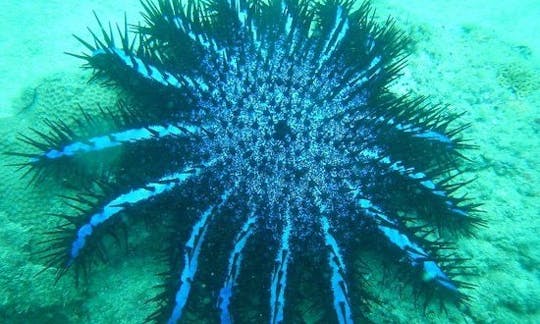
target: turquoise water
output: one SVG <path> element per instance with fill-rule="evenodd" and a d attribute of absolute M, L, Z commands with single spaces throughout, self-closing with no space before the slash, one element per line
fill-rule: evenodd
<path fill-rule="evenodd" d="M 478 286 L 471 294 L 473 300 L 469 311 L 461 313 L 451 307 L 447 313 L 433 311 L 424 316 L 420 307 L 415 307 L 410 294 L 387 290 L 380 291 L 384 304 L 375 309 L 374 318 L 381 322 L 434 322 L 529 323 L 540 322 L 539 188 L 540 72 L 540 43 L 537 32 L 540 28 L 540 5 L 537 1 L 503 2 L 497 5 L 491 1 L 388 1 L 373 1 L 381 19 L 390 13 L 413 41 L 413 52 L 403 76 L 393 87 L 398 94 L 410 91 L 431 96 L 433 101 L 451 104 L 452 109 L 466 112 L 462 119 L 472 125 L 465 134 L 478 145 L 466 167 L 479 179 L 468 187 L 473 197 L 482 202 L 488 227 L 478 231 L 476 238 L 462 238 L 457 242 L 460 255 L 471 258 L 470 264 L 477 268 L 478 275 L 472 282 Z M 136 323 L 153 311 L 144 301 L 153 294 L 148 288 L 158 283 L 154 275 L 162 269 L 144 238 L 148 235 L 143 227 L 130 230 L 130 249 L 128 255 L 122 250 L 111 256 L 113 262 L 92 273 L 91 284 L 85 289 L 75 289 L 71 280 L 63 280 L 53 286 L 53 272 L 36 277 L 43 264 L 30 255 L 43 232 L 55 223 L 43 213 L 61 210 L 63 206 L 57 196 L 62 190 L 60 184 L 48 183 L 48 187 L 29 190 L 14 169 L 3 166 L 13 160 L 3 155 L 0 170 L 0 320 L 7 323 L 76 323 Z M 82 51 L 81 46 L 71 37 L 72 33 L 84 35 L 86 26 L 94 26 L 93 9 L 105 20 L 121 21 L 126 10 L 131 21 L 138 20 L 139 2 L 123 0 L 112 3 L 104 1 L 87 1 L 67 4 L 63 1 L 26 2 L 6 1 L 0 14 L 0 117 L 1 151 L 15 150 L 19 143 L 15 139 L 16 132 L 25 132 L 44 117 L 55 118 L 74 116 L 73 104 L 83 102 L 85 107 L 95 107 L 97 103 L 115 101 L 115 94 L 87 81 L 89 74 L 79 69 L 80 62 L 64 55 L 63 51 Z"/>

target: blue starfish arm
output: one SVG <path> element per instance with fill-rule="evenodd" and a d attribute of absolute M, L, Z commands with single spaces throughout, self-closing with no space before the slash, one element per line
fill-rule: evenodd
<path fill-rule="evenodd" d="M 287 285 L 287 275 L 291 254 L 290 239 L 292 228 L 290 216 L 287 213 L 284 218 L 284 225 L 280 240 L 280 247 L 276 256 L 274 269 L 271 280 L 270 293 L 270 324 L 278 324 L 283 322 L 284 316 L 285 296 L 285 292 Z"/>
<path fill-rule="evenodd" d="M 124 32 L 118 28 L 118 33 L 122 44 L 116 44 L 111 27 L 108 33 L 96 14 L 101 38 L 89 29 L 95 46 L 79 37 L 75 36 L 90 52 L 81 54 L 66 53 L 86 61 L 85 68 L 93 68 L 95 72 L 94 78 L 104 76 L 121 85 L 132 88 L 136 91 L 146 89 L 148 84 L 152 86 L 157 85 L 156 91 L 160 91 L 164 88 L 171 88 L 173 91 L 179 89 L 197 92 L 205 92 L 209 91 L 209 85 L 204 78 L 193 76 L 187 71 L 182 71 L 188 73 L 180 73 L 179 70 L 173 71 L 168 70 L 176 66 L 178 62 L 171 62 L 166 58 L 155 54 L 151 49 L 152 43 L 140 34 L 138 39 L 130 40 L 127 27 L 127 22 L 124 23 Z M 211 39 L 191 33 L 197 41 L 203 41 L 210 42 L 217 46 Z"/>
<path fill-rule="evenodd" d="M 445 146 L 452 150 L 455 145 L 451 138 L 447 135 L 440 131 L 435 130 L 420 124 L 415 124 L 408 122 L 397 121 L 395 118 L 389 117 L 379 116 L 377 117 L 373 117 L 374 121 L 392 127 L 397 131 L 404 133 L 416 138 L 421 138 L 431 142 L 435 142 Z"/>
<path fill-rule="evenodd" d="M 402 177 L 416 184 L 418 188 L 428 192 L 432 196 L 430 201 L 436 201 L 441 200 L 444 205 L 454 216 L 461 217 L 469 217 L 467 211 L 459 207 L 451 195 L 451 193 L 422 171 L 418 171 L 415 167 L 404 165 L 403 161 L 395 161 L 388 156 L 383 156 L 374 150 L 365 150 L 360 154 L 366 158 L 377 162 L 381 167 L 390 171 L 398 173 Z"/>
<path fill-rule="evenodd" d="M 101 56 L 107 56 L 115 58 L 127 68 L 135 72 L 135 74 L 145 79 L 155 82 L 164 86 L 170 86 L 179 89 L 182 87 L 182 78 L 166 71 L 162 70 L 131 53 L 126 50 L 114 47 L 107 47 L 103 48 L 98 48 L 92 51 L 91 55 L 89 57 L 90 62 L 97 59 L 99 60 Z"/>
<path fill-rule="evenodd" d="M 379 130 L 386 133 L 388 135 L 395 133 L 395 137 L 404 140 L 408 138 L 422 140 L 428 144 L 433 144 L 443 149 L 442 151 L 433 151 L 436 152 L 454 153 L 458 155 L 460 154 L 455 149 L 464 145 L 461 140 L 455 139 L 450 135 L 430 127 L 429 125 L 424 125 L 420 122 L 416 123 L 406 122 L 398 122 L 396 117 L 390 117 L 382 116 L 372 112 L 362 112 L 363 115 L 355 122 L 356 124 L 365 123 L 372 123 L 375 130 Z"/>
<path fill-rule="evenodd" d="M 349 28 L 349 22 L 348 11 L 344 9 L 342 5 L 338 5 L 335 9 L 335 17 L 334 24 L 329 32 L 326 37 L 322 50 L 322 54 L 317 63 L 317 67 L 315 71 L 315 75 L 319 73 L 321 69 L 327 62 L 336 52 L 339 46 L 343 40 L 347 35 Z"/>
<path fill-rule="evenodd" d="M 134 73 L 134 79 L 138 78 L 149 81 L 160 86 L 167 87 L 172 87 L 176 89 L 187 89 L 195 93 L 206 93 L 210 90 L 210 85 L 203 77 L 191 76 L 184 74 L 173 73 L 153 65 L 124 49 L 120 49 L 115 47 L 96 48 L 87 59 L 92 66 L 99 70 L 108 71 L 115 70 L 110 67 L 110 63 L 109 59 Z M 106 58 L 106 67 L 100 62 L 101 58 Z M 118 77 L 112 76 L 112 80 Z M 132 79 L 129 83 L 133 83 Z"/>
<path fill-rule="evenodd" d="M 180 285 L 176 293 L 172 312 L 167 322 L 169 324 L 176 324 L 182 317 L 183 311 L 191 290 L 191 286 L 196 274 L 198 266 L 198 259 L 205 236 L 210 222 L 216 212 L 216 210 L 221 208 L 227 201 L 231 195 L 232 191 L 231 189 L 222 194 L 220 203 L 215 206 L 211 206 L 204 211 L 193 227 L 191 234 L 188 240 L 185 244 L 184 251 L 184 267 L 180 276 Z"/>
<path fill-rule="evenodd" d="M 86 245 L 87 241 L 92 235 L 96 228 L 108 221 L 122 212 L 128 207 L 145 202 L 151 199 L 168 192 L 181 185 L 193 176 L 200 175 L 201 168 L 189 168 L 179 172 L 164 176 L 154 182 L 149 182 L 143 187 L 133 189 L 126 193 L 120 195 L 109 201 L 105 204 L 89 217 L 88 221 L 78 228 L 76 232 L 76 236 L 71 245 L 65 267 L 69 268 L 78 257 Z"/>
<path fill-rule="evenodd" d="M 55 148 L 49 149 L 40 154 L 33 155 L 27 163 L 31 165 L 46 161 L 50 161 L 86 153 L 95 152 L 115 147 L 144 141 L 162 139 L 168 137 L 190 137 L 201 133 L 200 128 L 195 126 L 181 123 L 170 123 L 162 125 L 153 125 L 144 127 L 129 129 L 104 135 L 92 137 L 81 141 L 73 141 Z"/>
<path fill-rule="evenodd" d="M 201 4 L 194 2 L 184 5 L 180 5 L 167 1 L 160 1 L 156 4 L 150 1 L 143 2 L 143 6 L 145 10 L 144 16 L 148 26 L 140 28 L 140 31 L 145 34 L 156 43 L 166 43 L 173 41 L 182 44 L 181 49 L 185 53 L 193 51 L 193 48 L 200 48 L 207 51 L 221 60 L 228 61 L 228 55 L 226 46 L 217 38 L 210 33 L 205 31 L 210 27 L 206 18 L 198 15 L 200 6 L 207 6 L 208 4 Z M 228 8 L 230 9 L 230 3 L 228 3 Z"/>
<path fill-rule="evenodd" d="M 69 221 L 59 226 L 57 230 L 49 232 L 53 236 L 42 243 L 53 243 L 51 248 L 37 252 L 47 260 L 42 272 L 52 267 L 56 267 L 56 280 L 58 280 L 75 264 L 89 266 L 86 258 L 92 251 L 87 249 L 90 240 L 94 246 L 99 236 L 96 232 L 106 223 L 110 223 L 127 209 L 133 206 L 138 206 L 168 193 L 184 184 L 192 177 L 199 176 L 204 169 L 211 166 L 213 162 L 208 162 L 194 167 L 188 167 L 180 171 L 166 175 L 154 181 L 149 182 L 144 185 L 118 195 L 101 203 L 93 200 L 105 198 L 95 194 L 90 194 L 86 197 L 79 195 L 75 197 L 66 197 L 76 204 L 70 204 L 84 219 L 78 216 L 70 216 L 63 214 L 54 214 Z M 75 226 L 74 230 L 66 231 L 68 226 Z M 104 252 L 98 249 L 99 253 Z M 81 260 L 83 254 L 85 258 Z"/>
<path fill-rule="evenodd" d="M 330 232 L 331 227 L 327 217 L 321 217 L 321 222 L 325 243 L 329 250 L 328 255 L 328 263 L 332 273 L 331 276 L 331 284 L 334 300 L 334 308 L 339 324 L 353 324 L 351 307 L 348 290 L 348 285 L 344 277 L 346 271 L 344 262 L 338 245 L 334 237 Z"/>
<path fill-rule="evenodd" d="M 408 264 L 414 268 L 420 268 L 422 271 L 422 280 L 425 282 L 432 282 L 446 290 L 454 294 L 459 295 L 460 293 L 457 286 L 434 260 L 432 256 L 416 242 L 414 238 L 409 235 L 402 230 L 397 222 L 388 216 L 378 207 L 369 200 L 364 198 L 357 198 L 357 204 L 362 210 L 365 216 L 375 223 L 377 229 L 386 239 L 390 244 L 397 248 L 405 254 Z"/>
<path fill-rule="evenodd" d="M 418 187 L 428 192 L 432 197 L 432 201 L 436 201 L 441 200 L 446 208 L 453 216 L 461 218 L 466 218 L 470 216 L 466 209 L 458 206 L 454 198 L 450 196 L 450 192 L 438 184 L 425 173 L 417 170 L 413 167 L 404 165 L 401 161 L 393 161 L 388 157 L 384 157 L 378 161 L 389 169 L 399 174 L 403 177 L 417 184 Z"/>
<path fill-rule="evenodd" d="M 475 205 L 465 202 L 466 199 L 454 197 L 453 193 L 456 189 L 463 185 L 463 183 L 448 184 L 454 176 L 443 176 L 446 171 L 442 165 L 432 170 L 423 172 L 412 166 L 406 164 L 400 160 L 395 160 L 391 157 L 383 154 L 376 149 L 367 149 L 361 151 L 357 157 L 361 160 L 371 161 L 379 170 L 385 178 L 390 179 L 389 175 L 393 173 L 398 175 L 398 182 L 406 184 L 414 189 L 409 191 L 412 204 L 419 204 L 428 208 L 431 212 L 419 212 L 418 216 L 441 229 L 449 229 L 459 231 L 469 231 L 471 227 L 462 225 L 467 224 L 475 226 L 483 226 L 484 222 L 473 213 L 476 207 Z"/>
<path fill-rule="evenodd" d="M 257 220 L 257 216 L 251 215 L 244 224 L 236 237 L 233 249 L 229 257 L 228 266 L 225 282 L 223 287 L 220 289 L 219 296 L 218 306 L 220 310 L 220 318 L 222 324 L 228 324 L 232 323 L 232 319 L 229 308 L 231 298 L 233 294 L 233 289 L 235 285 L 239 274 L 242 261 L 242 252 L 248 240 L 253 233 L 254 227 Z"/>

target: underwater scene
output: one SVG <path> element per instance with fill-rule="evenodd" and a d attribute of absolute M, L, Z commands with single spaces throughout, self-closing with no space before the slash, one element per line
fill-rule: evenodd
<path fill-rule="evenodd" d="M 540 323 L 540 38 L 540 2 L 536 1 L 260 0 L 157 0 L 5 1 L 0 16 L 0 323 Z"/>

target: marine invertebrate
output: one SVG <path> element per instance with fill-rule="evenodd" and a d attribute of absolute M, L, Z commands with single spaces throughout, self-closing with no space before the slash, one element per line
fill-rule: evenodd
<path fill-rule="evenodd" d="M 446 115 L 443 107 L 432 107 L 422 98 L 394 96 L 387 88 L 404 63 L 404 39 L 390 20 L 381 26 L 374 23 L 368 2 L 353 10 L 353 1 L 330 0 L 319 3 L 292 0 L 274 1 L 212 0 L 207 2 L 162 0 L 143 1 L 145 24 L 135 28 L 133 37 L 126 24 L 115 33 L 99 21 L 100 35 L 92 32 L 92 42 L 79 39 L 89 52 L 77 56 L 96 72 L 94 77 L 123 88 L 131 98 L 116 111 L 104 111 L 102 118 L 112 121 L 109 131 L 84 124 L 98 125 L 95 118 L 86 114 L 79 131 L 61 121 L 48 121 L 50 133 L 37 132 L 38 138 L 24 137 L 39 153 L 16 153 L 30 159 L 22 165 L 39 180 L 52 169 L 60 173 L 76 159 L 122 149 L 121 161 L 105 174 L 92 174 L 98 180 L 88 185 L 87 191 L 68 198 L 77 214 L 60 216 L 68 221 L 51 234 L 47 266 L 55 268 L 59 279 L 71 267 L 86 267 L 94 254 L 100 254 L 108 247 L 100 247 L 100 239 L 123 215 L 132 216 L 142 209 L 156 217 L 171 210 L 170 271 L 165 276 L 165 292 L 156 298 L 159 308 L 149 319 L 174 323 L 184 319 L 187 308 L 195 313 L 209 312 L 212 321 L 263 321 L 278 323 L 301 318 L 305 300 L 321 309 L 319 317 L 327 322 L 349 323 L 366 316 L 370 302 L 369 294 L 356 282 L 367 282 L 352 266 L 357 250 L 375 245 L 382 247 L 408 274 L 418 289 L 460 302 L 466 297 L 460 289 L 468 285 L 458 280 L 460 259 L 441 253 L 448 246 L 439 235 L 440 231 L 466 232 L 482 222 L 474 213 L 476 205 L 452 193 L 463 184 L 454 181 L 462 149 L 468 146 L 458 135 L 464 127 L 450 127 L 455 116 Z M 216 299 L 211 305 L 203 301 L 204 296 Z M 306 296 L 315 286 L 318 293 Z"/>

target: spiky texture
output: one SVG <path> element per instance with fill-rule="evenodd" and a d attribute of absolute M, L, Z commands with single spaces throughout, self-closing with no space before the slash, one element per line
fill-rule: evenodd
<path fill-rule="evenodd" d="M 59 215 L 69 222 L 50 234 L 46 267 L 56 269 L 59 278 L 72 266 L 89 265 L 94 255 L 104 255 L 110 246 L 101 243 L 103 234 L 113 231 L 122 214 L 132 218 L 136 212 L 151 210 L 152 218 L 169 215 L 170 237 L 166 254 L 171 270 L 164 275 L 163 293 L 154 299 L 159 306 L 148 320 L 175 322 L 203 315 L 211 322 L 296 322 L 307 316 L 326 322 L 348 323 L 369 318 L 369 307 L 375 298 L 366 292 L 368 268 L 357 269 L 359 251 L 377 247 L 406 275 L 397 279 L 410 281 L 418 292 L 459 303 L 465 301 L 462 260 L 450 253 L 452 245 L 442 238 L 441 232 L 468 233 L 483 221 L 474 214 L 477 205 L 454 193 L 465 184 L 455 181 L 463 149 L 470 147 L 459 135 L 466 126 L 451 126 L 456 116 L 420 97 L 392 95 L 388 87 L 404 64 L 406 40 L 390 19 L 381 25 L 374 22 L 372 10 L 367 2 L 354 9 L 352 0 L 327 0 L 320 3 L 298 0 L 277 1 L 213 0 L 203 1 L 142 1 L 144 22 L 128 32 L 128 24 L 106 27 L 98 20 L 99 29 L 89 42 L 77 37 L 89 51 L 75 55 L 94 71 L 94 78 L 122 88 L 133 97 L 116 112 L 106 112 L 109 128 L 81 127 L 98 119 L 85 115 L 76 130 L 64 122 L 47 122 L 51 132 L 22 137 L 38 152 L 17 154 L 30 159 L 23 164 L 41 180 L 45 171 L 66 175 L 76 159 L 121 150 L 120 161 L 104 174 L 91 172 L 86 191 L 68 199 L 76 215 Z"/>

